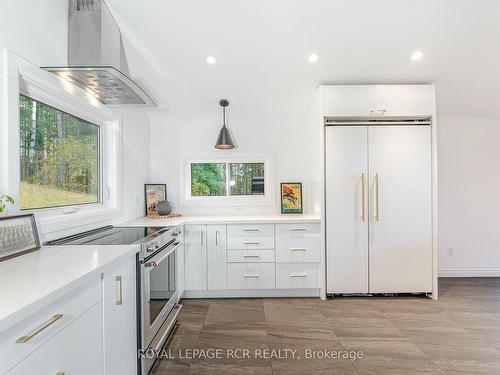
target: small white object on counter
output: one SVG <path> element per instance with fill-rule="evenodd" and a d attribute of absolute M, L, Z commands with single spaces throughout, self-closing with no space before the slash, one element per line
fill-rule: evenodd
<path fill-rule="evenodd" d="M 99 274 L 122 259 L 139 251 L 139 245 L 93 245 L 89 246 L 65 246 L 43 247 L 38 251 L 5 261 L 0 263 L 0 307 L 0 332 L 24 319 L 43 307 L 53 302 L 72 288 L 79 285 L 95 275 Z"/>

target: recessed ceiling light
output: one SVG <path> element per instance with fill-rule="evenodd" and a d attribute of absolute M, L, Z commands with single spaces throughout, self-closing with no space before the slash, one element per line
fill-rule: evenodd
<path fill-rule="evenodd" d="M 308 58 L 308 60 L 310 63 L 314 63 L 318 61 L 319 59 L 319 55 L 315 53 L 311 54 Z"/>
<path fill-rule="evenodd" d="M 206 59 L 206 61 L 207 63 L 212 65 L 216 63 L 217 62 L 216 58 L 212 56 L 208 56 Z"/>
<path fill-rule="evenodd" d="M 424 55 L 425 54 L 421 51 L 416 51 L 412 54 L 411 59 L 412 61 L 416 61 L 421 59 Z"/>

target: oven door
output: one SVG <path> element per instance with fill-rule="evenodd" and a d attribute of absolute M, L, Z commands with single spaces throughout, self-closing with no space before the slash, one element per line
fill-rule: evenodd
<path fill-rule="evenodd" d="M 161 249 L 151 257 L 145 259 L 141 264 L 141 278 L 142 296 L 141 307 L 143 330 L 143 339 L 142 344 L 144 349 L 148 348 L 156 335 L 167 318 L 170 312 L 177 303 L 178 299 L 176 287 L 176 249 L 180 246 L 180 242 L 174 242 Z"/>

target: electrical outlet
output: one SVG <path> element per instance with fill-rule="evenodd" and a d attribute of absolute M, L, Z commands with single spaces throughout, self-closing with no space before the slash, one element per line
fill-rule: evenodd
<path fill-rule="evenodd" d="M 454 255 L 454 248 L 452 246 L 448 246 L 447 249 L 447 255 L 452 256 Z"/>

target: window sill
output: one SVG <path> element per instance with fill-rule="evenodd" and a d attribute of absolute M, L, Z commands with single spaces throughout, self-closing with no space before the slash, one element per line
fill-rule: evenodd
<path fill-rule="evenodd" d="M 53 233 L 88 225 L 99 223 L 105 221 L 110 222 L 120 214 L 120 210 L 115 208 L 98 208 L 100 209 L 91 210 L 83 212 L 79 212 L 70 214 L 63 214 L 47 217 L 38 217 L 35 213 L 37 224 L 39 228 L 39 232 L 44 234 L 44 236 L 53 234 Z"/>

